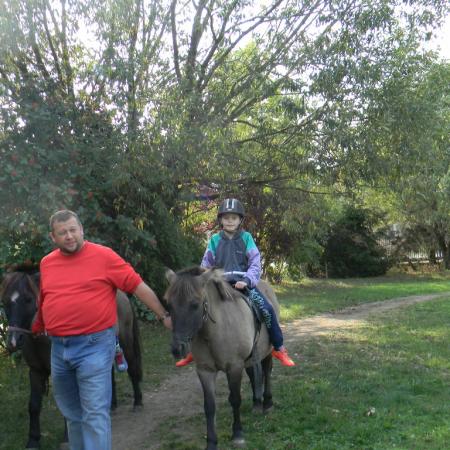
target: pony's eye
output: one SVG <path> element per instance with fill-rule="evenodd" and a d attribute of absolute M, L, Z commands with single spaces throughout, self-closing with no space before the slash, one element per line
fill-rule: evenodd
<path fill-rule="evenodd" d="M 191 303 L 189 307 L 192 311 L 196 311 L 199 307 L 199 304 L 197 303 Z"/>

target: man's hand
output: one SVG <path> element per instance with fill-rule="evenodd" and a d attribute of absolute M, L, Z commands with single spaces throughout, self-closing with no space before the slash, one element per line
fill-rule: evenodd
<path fill-rule="evenodd" d="M 168 329 L 171 330 L 173 329 L 172 322 L 170 315 L 165 315 L 162 320 L 163 325 Z"/>

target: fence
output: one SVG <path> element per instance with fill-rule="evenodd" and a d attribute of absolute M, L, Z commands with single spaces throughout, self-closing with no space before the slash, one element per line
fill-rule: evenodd
<path fill-rule="evenodd" d="M 423 248 L 418 248 L 413 250 L 401 249 L 392 239 L 385 238 L 378 241 L 381 246 L 385 249 L 389 257 L 396 256 L 399 262 L 422 262 L 427 263 L 430 259 L 430 250 Z M 441 250 L 437 250 L 434 252 L 435 262 L 443 262 L 443 253 Z"/>

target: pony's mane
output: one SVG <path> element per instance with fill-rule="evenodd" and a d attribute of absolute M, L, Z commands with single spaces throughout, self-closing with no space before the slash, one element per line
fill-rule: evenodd
<path fill-rule="evenodd" d="M 205 272 L 207 270 L 199 266 L 192 266 L 181 270 L 176 273 L 177 276 L 189 275 L 194 276 L 198 276 Z"/>
<path fill-rule="evenodd" d="M 232 288 L 230 284 L 223 279 L 223 270 L 218 268 L 206 269 L 199 266 L 194 266 L 178 271 L 176 274 L 175 280 L 169 287 L 167 293 L 168 298 L 174 297 L 179 298 L 191 298 L 196 295 L 198 295 L 201 288 L 199 278 L 203 274 L 209 270 L 212 272 L 208 282 L 214 283 L 218 290 L 222 301 L 233 300 L 240 296 L 239 292 Z"/>
<path fill-rule="evenodd" d="M 238 290 L 234 289 L 230 283 L 225 280 L 223 274 L 223 270 L 218 268 L 211 269 L 213 272 L 210 281 L 214 283 L 220 295 L 220 299 L 223 301 L 235 300 L 242 295 Z"/>
<path fill-rule="evenodd" d="M 176 277 L 174 283 L 171 284 L 168 289 L 168 297 L 185 298 L 190 298 L 194 295 L 199 292 L 199 285 L 197 282 L 196 277 L 202 274 L 205 271 L 201 267 L 195 266 L 180 271 L 176 273 Z"/>

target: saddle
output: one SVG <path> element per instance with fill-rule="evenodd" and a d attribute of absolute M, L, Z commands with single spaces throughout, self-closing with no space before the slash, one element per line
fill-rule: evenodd
<path fill-rule="evenodd" d="M 261 310 L 250 300 L 250 291 L 247 287 L 244 291 L 239 291 L 241 292 L 241 296 L 243 299 L 247 304 L 253 313 L 253 315 L 255 322 L 255 323 L 258 333 L 260 329 L 263 322 L 264 323 L 265 323 L 262 314 Z"/>
<path fill-rule="evenodd" d="M 250 290 L 248 287 L 244 290 L 234 289 L 239 293 L 241 298 L 246 302 L 253 314 L 255 322 L 255 326 L 258 334 L 260 330 L 261 325 L 264 321 L 261 311 L 250 299 Z M 244 272 L 235 272 L 228 272 L 224 273 L 226 281 L 234 288 L 234 286 L 238 281 L 242 281 L 243 279 Z"/>

